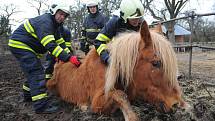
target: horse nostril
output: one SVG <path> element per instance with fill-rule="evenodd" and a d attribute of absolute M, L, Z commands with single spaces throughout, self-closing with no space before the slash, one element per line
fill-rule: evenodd
<path fill-rule="evenodd" d="M 169 113 L 167 114 L 172 114 L 176 113 L 178 105 L 176 104 L 173 105 L 171 109 L 168 109 L 163 101 L 159 103 L 159 106 L 162 113 L 167 113 L 165 114 Z"/>
<path fill-rule="evenodd" d="M 174 108 L 178 108 L 178 103 L 175 104 L 174 103 L 172 107 Z"/>
<path fill-rule="evenodd" d="M 175 103 L 177 104 L 174 104 L 170 110 L 170 112 L 168 113 L 172 114 L 176 113 L 178 106 L 179 108 L 179 103 Z"/>

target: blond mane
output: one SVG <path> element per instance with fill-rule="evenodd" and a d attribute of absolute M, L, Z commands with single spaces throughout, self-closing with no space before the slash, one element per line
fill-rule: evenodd
<path fill-rule="evenodd" d="M 129 84 L 133 79 L 133 72 L 138 56 L 139 52 L 138 50 L 141 39 L 139 32 L 132 32 L 130 33 L 123 33 L 113 39 L 113 41 L 107 46 L 110 48 L 108 48 L 110 52 L 111 60 L 106 72 L 105 93 L 107 94 L 110 90 L 114 89 L 114 86 L 120 75 L 120 83 L 125 87 L 123 88 L 127 88 Z M 150 32 L 154 49 L 158 55 L 161 59 L 162 63 L 162 66 L 164 73 L 169 80 L 169 82 L 165 82 L 170 85 L 169 86 L 173 87 L 176 83 L 176 75 L 178 70 L 176 56 L 172 47 L 169 41 L 163 36 L 155 32 L 151 31 Z"/>
<path fill-rule="evenodd" d="M 178 67 L 176 55 L 173 48 L 171 44 L 167 39 L 166 37 L 158 33 L 154 32 L 150 31 L 152 32 L 150 32 L 153 44 L 154 49 L 160 58 L 161 58 L 162 64 L 163 69 L 164 73 L 168 79 L 169 82 L 165 82 L 171 87 L 174 87 L 177 82 L 177 79 Z"/>

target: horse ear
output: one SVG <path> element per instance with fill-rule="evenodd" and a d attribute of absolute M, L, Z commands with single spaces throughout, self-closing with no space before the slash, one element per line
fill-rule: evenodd
<path fill-rule="evenodd" d="M 152 42 L 150 34 L 148 25 L 146 21 L 143 21 L 140 28 L 140 33 L 141 37 L 145 44 L 145 47 L 149 46 Z"/>
<path fill-rule="evenodd" d="M 162 27 L 161 23 L 158 23 L 155 27 L 154 29 L 153 27 L 153 31 L 157 32 L 158 33 L 163 34 Z"/>

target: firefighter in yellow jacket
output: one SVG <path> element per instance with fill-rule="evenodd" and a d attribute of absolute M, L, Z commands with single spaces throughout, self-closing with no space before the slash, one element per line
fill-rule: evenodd
<path fill-rule="evenodd" d="M 22 69 L 27 79 L 23 86 L 24 96 L 25 101 L 33 101 L 33 106 L 36 113 L 51 113 L 55 112 L 59 110 L 58 106 L 54 105 L 47 93 L 47 89 L 45 85 L 45 72 L 42 64 L 39 58 L 40 56 L 48 51 L 54 56 L 64 62 L 69 61 L 78 67 L 80 63 L 76 56 L 73 56 L 67 53 L 66 49 L 61 48 L 56 41 L 59 39 L 58 35 L 60 35 L 57 30 L 61 27 L 64 21 L 69 15 L 69 8 L 64 5 L 53 5 L 50 10 L 50 13 L 46 13 L 44 14 L 28 20 L 23 24 L 22 24 L 15 30 L 10 38 L 8 45 L 12 54 L 16 57 L 19 62 Z"/>
<path fill-rule="evenodd" d="M 98 7 L 98 3 L 94 1 L 89 1 L 87 4 L 87 9 L 89 14 L 88 14 L 84 20 L 82 31 L 82 34 L 83 38 L 81 40 L 81 44 L 80 42 L 81 47 L 80 49 L 86 54 L 88 53 L 90 49 L 89 48 L 90 45 L 94 45 L 94 42 L 101 29 L 103 28 L 105 24 L 108 20 L 108 17 L 107 17 L 100 12 Z"/>

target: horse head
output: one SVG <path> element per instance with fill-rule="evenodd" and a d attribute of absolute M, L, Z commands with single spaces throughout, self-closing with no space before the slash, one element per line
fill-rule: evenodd
<path fill-rule="evenodd" d="M 181 97 L 182 93 L 176 77 L 178 72 L 177 61 L 175 53 L 170 43 L 161 33 L 161 28 L 158 24 L 158 28 L 150 31 L 146 22 L 144 21 L 141 26 L 140 31 L 135 33 L 125 33 L 125 35 L 119 35 L 113 42 L 110 47 L 111 62 L 107 70 L 106 76 L 105 89 L 106 95 L 111 89 L 116 88 L 116 84 L 119 84 L 123 86 L 123 89 L 127 89 L 128 95 L 129 97 L 134 99 L 139 98 L 143 99 L 157 106 L 160 111 L 166 112 L 170 112 L 172 108 L 175 104 L 179 104 L 181 108 L 182 107 L 186 107 L 186 104 Z"/>
<path fill-rule="evenodd" d="M 134 70 L 135 71 L 134 76 L 134 83 L 136 91 L 137 92 L 139 97 L 141 97 L 149 102 L 151 102 L 157 106 L 159 110 L 163 111 L 164 112 L 168 112 L 172 110 L 174 108 L 172 108 L 175 104 L 179 104 L 179 106 L 184 108 L 186 105 L 181 96 L 182 94 L 179 84 L 177 80 L 177 71 L 178 73 L 177 61 L 175 53 L 172 47 L 170 42 L 166 39 L 166 37 L 161 34 L 161 25 L 157 25 L 157 29 L 150 31 L 146 22 L 143 22 L 142 27 L 141 25 L 140 33 L 141 39 L 139 47 L 139 55 L 136 66 Z"/>

